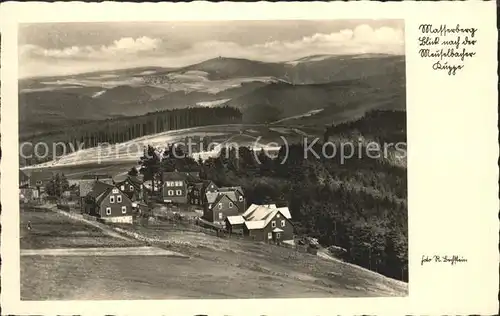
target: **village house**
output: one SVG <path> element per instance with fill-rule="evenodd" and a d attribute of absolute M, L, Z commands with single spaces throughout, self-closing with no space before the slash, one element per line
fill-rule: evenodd
<path fill-rule="evenodd" d="M 128 176 L 122 180 L 114 183 L 116 186 L 133 201 L 141 201 L 145 199 L 144 192 L 144 186 L 142 181 L 139 176 Z"/>
<path fill-rule="evenodd" d="M 106 174 L 85 174 L 81 179 L 73 180 L 69 181 L 70 185 L 74 184 L 78 185 L 80 202 L 80 205 L 82 213 L 85 211 L 85 200 L 87 196 L 92 190 L 94 186 L 97 181 L 111 185 L 113 184 L 113 180 L 111 176 Z"/>
<path fill-rule="evenodd" d="M 85 196 L 84 209 L 84 213 L 88 215 L 93 216 L 104 222 L 123 223 L 132 223 L 133 219 L 132 215 L 133 211 L 132 201 L 122 192 L 115 186 L 98 181 L 93 184 L 92 190 Z"/>
<path fill-rule="evenodd" d="M 231 191 L 226 192 L 207 192 L 205 195 L 205 202 L 203 212 L 203 219 L 215 224 L 224 225 L 225 223 L 225 219 L 229 216 L 234 216 L 242 213 L 245 209 L 240 209 L 235 192 Z"/>
<path fill-rule="evenodd" d="M 277 243 L 293 240 L 294 236 L 294 230 L 293 225 L 291 222 L 291 215 L 288 207 L 277 207 L 273 204 L 269 205 L 260 205 L 252 204 L 243 214 L 234 216 L 227 217 L 225 221 L 225 227 L 228 232 L 242 234 L 258 241 Z"/>
<path fill-rule="evenodd" d="M 190 177 L 187 173 L 179 172 L 175 171 L 173 172 L 164 172 L 163 175 L 162 199 L 163 203 L 186 204 L 188 200 L 188 188 Z"/>
<path fill-rule="evenodd" d="M 209 180 L 201 180 L 201 182 L 194 183 L 190 188 L 188 195 L 189 204 L 203 206 L 204 204 L 205 199 L 205 195 L 208 191 L 209 192 L 213 193 L 218 191 L 218 187 L 217 186 L 213 181 Z"/>
<path fill-rule="evenodd" d="M 225 192 L 229 193 L 230 197 L 234 202 L 237 206 L 240 211 L 242 212 L 247 209 L 246 206 L 246 199 L 243 190 L 240 186 L 235 186 L 237 187 L 222 187 L 218 188 L 219 193 L 220 192 Z"/>
<path fill-rule="evenodd" d="M 32 189 L 32 198 L 35 199 L 40 199 L 45 191 L 45 187 L 52 179 L 53 175 L 51 172 L 45 171 L 35 171 L 30 174 L 29 179 L 29 188 Z"/>
<path fill-rule="evenodd" d="M 25 202 L 32 200 L 36 190 L 30 187 L 30 180 L 28 175 L 21 170 L 19 170 L 19 197 L 20 201 Z"/>

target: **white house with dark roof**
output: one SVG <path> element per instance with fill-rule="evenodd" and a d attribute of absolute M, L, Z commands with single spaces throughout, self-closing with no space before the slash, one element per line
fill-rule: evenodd
<path fill-rule="evenodd" d="M 234 216 L 228 216 L 226 219 L 226 229 L 231 233 L 241 233 L 256 240 L 268 242 L 280 242 L 289 240 L 293 240 L 294 232 L 293 224 L 291 222 L 291 215 L 288 207 L 278 207 L 274 204 L 264 205 L 260 205 L 252 204 L 243 214 Z"/>

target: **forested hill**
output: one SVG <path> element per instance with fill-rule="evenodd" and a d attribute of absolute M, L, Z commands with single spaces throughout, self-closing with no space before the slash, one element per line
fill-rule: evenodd
<path fill-rule="evenodd" d="M 79 144 L 83 144 L 83 148 L 90 148 L 98 146 L 99 143 L 107 143 L 112 144 L 124 142 L 140 137 L 171 130 L 175 130 L 207 125 L 230 124 L 240 123 L 242 115 L 240 111 L 234 108 L 225 106 L 226 107 L 216 107 L 206 108 L 200 107 L 169 110 L 154 112 L 139 116 L 108 119 L 66 127 L 63 131 L 58 131 L 22 137 L 19 142 L 30 142 L 33 144 L 40 142 L 46 143 L 52 150 L 52 144 L 60 142 L 67 144 L 73 144 L 73 148 L 77 149 Z M 22 159 L 21 165 L 29 165 L 44 162 L 52 160 L 53 155 L 49 155 L 43 158 Z M 26 157 L 33 153 L 33 148 L 29 146 L 24 146 L 23 153 Z M 62 146 L 57 146 L 56 155 L 62 155 Z M 38 147 L 40 157 L 44 155 L 44 147 Z"/>
<path fill-rule="evenodd" d="M 212 180 L 219 186 L 242 186 L 249 203 L 265 204 L 275 203 L 289 206 L 297 235 L 315 236 L 324 247 L 334 246 L 345 250 L 341 257 L 345 260 L 402 281 L 408 281 L 408 224 L 407 201 L 407 168 L 389 163 L 384 158 L 376 159 L 366 155 L 354 155 L 345 160 L 339 155 L 334 155 L 329 151 L 322 155 L 323 142 L 319 141 L 312 149 L 320 156 L 304 155 L 304 144 L 292 144 L 288 149 L 283 146 L 277 157 L 273 159 L 263 152 L 254 152 L 250 148 L 240 147 L 238 151 L 229 149 L 227 155 L 224 147 L 219 156 L 196 162 L 191 158 L 180 159 L 170 156 L 162 161 L 162 169 L 188 171 L 200 171 L 201 177 Z M 362 136 L 373 138 L 379 135 L 392 142 L 406 138 L 406 118 L 404 112 L 379 111 L 369 114 L 358 121 L 339 125 L 330 137 L 336 138 L 341 130 L 349 141 L 350 129 L 358 129 Z M 141 160 L 143 167 L 140 171 L 146 176 L 152 174 L 149 169 L 149 159 Z M 357 137 L 352 140 L 357 145 Z"/>

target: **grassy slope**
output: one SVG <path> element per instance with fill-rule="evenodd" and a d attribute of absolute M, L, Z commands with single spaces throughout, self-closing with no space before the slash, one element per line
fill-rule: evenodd
<path fill-rule="evenodd" d="M 166 232 L 173 238 L 182 239 L 191 245 L 178 245 L 174 249 L 190 255 L 190 259 L 155 257 L 69 257 L 47 258 L 25 257 L 21 258 L 22 274 L 22 297 L 28 299 L 38 299 L 42 296 L 52 299 L 134 299 L 196 298 L 268 298 L 291 297 L 337 297 L 360 296 L 406 296 L 406 285 L 354 266 L 338 262 L 325 260 L 316 256 L 298 253 L 278 247 L 222 240 L 210 236 L 185 233 Z M 120 287 L 120 294 L 112 290 Z"/>
<path fill-rule="evenodd" d="M 326 260 L 314 255 L 298 253 L 284 248 L 232 239 L 223 239 L 197 232 L 189 231 L 180 226 L 174 227 L 170 224 L 154 224 L 136 228 L 143 234 L 151 237 L 155 236 L 171 245 L 169 249 L 189 255 L 189 259 L 159 256 L 79 257 L 21 256 L 21 298 L 29 300 L 60 299 L 157 299 L 180 298 L 262 298 L 295 297 L 399 296 L 407 295 L 407 285 L 355 266 L 336 261 Z M 21 216 L 23 223 L 28 219 L 32 220 L 34 228 L 50 232 L 52 239 L 56 235 L 72 240 L 72 247 L 93 247 L 77 235 L 84 233 L 101 234 L 82 224 L 74 222 L 53 213 L 23 212 Z M 47 237 L 38 235 L 35 239 L 46 241 L 45 245 L 61 247 L 68 246 L 52 240 L 47 241 Z M 22 248 L 28 244 L 21 242 Z"/>
<path fill-rule="evenodd" d="M 60 248 L 85 247 L 116 247 L 137 246 L 138 242 L 125 240 L 111 237 L 105 233 L 100 229 L 58 214 L 48 210 L 40 209 L 26 209 L 22 208 L 20 220 L 20 249 L 27 249 Z M 27 229 L 28 222 L 32 222 L 32 230 Z"/>

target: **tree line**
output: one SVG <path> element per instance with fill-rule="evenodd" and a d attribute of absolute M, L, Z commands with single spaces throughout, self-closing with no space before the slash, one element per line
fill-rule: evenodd
<path fill-rule="evenodd" d="M 241 123 L 242 114 L 238 109 L 226 106 L 209 108 L 198 107 L 168 110 L 149 113 L 145 115 L 109 119 L 68 127 L 63 131 L 56 131 L 22 138 L 21 142 L 27 141 L 32 143 L 43 142 L 49 146 L 50 154 L 43 158 L 46 149 L 42 147 L 37 148 L 39 154 L 35 154 L 35 146 L 24 146 L 23 153 L 24 157 L 34 155 L 30 158 L 21 159 L 22 165 L 30 165 L 52 160 L 56 155 L 61 156 L 65 152 L 62 145 L 54 147 L 53 144 L 62 143 L 66 148 L 66 154 L 69 149 L 89 148 L 96 147 L 101 143 L 107 143 L 112 144 L 124 142 L 140 137 L 167 131 L 209 125 Z"/>

